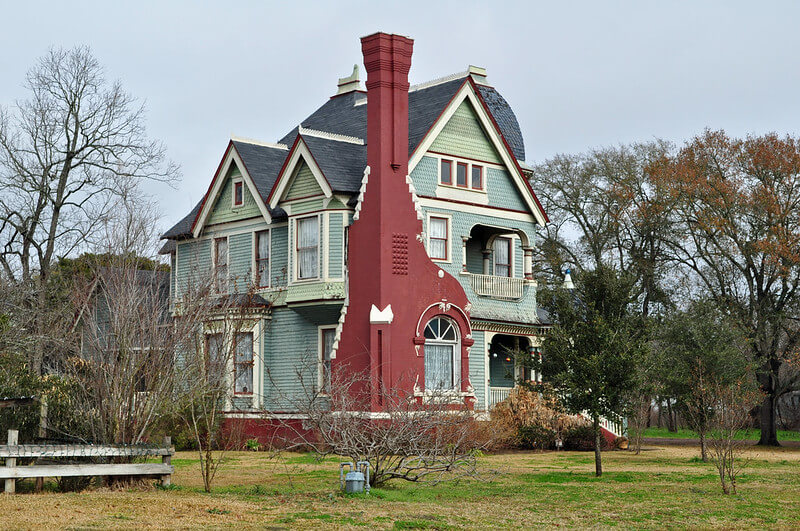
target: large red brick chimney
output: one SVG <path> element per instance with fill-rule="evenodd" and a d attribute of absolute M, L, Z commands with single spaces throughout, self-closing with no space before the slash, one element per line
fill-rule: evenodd
<path fill-rule="evenodd" d="M 348 241 L 349 305 L 337 352 L 337 365 L 352 370 L 370 370 L 372 389 L 400 387 L 410 392 L 416 387 L 424 390 L 424 326 L 433 315 L 446 313 L 459 324 L 464 352 L 461 375 L 466 389 L 468 372 L 466 349 L 472 345 L 468 317 L 464 311 L 467 301 L 464 291 L 456 279 L 443 271 L 429 259 L 422 242 L 423 225 L 417 213 L 407 179 L 408 171 L 408 77 L 414 41 L 402 36 L 377 33 L 360 39 L 367 75 L 367 160 L 369 171 L 356 219 L 350 228 Z M 372 392 L 372 410 L 380 410 L 382 406 L 378 393 Z"/>

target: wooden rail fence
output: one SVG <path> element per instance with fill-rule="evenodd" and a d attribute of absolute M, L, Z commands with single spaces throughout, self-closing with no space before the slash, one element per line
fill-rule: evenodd
<path fill-rule="evenodd" d="M 165 437 L 163 447 L 139 445 L 124 446 L 114 445 L 82 445 L 18 444 L 18 430 L 8 430 L 7 445 L 0 445 L 0 459 L 5 459 L 5 467 L 0 467 L 0 479 L 5 479 L 5 493 L 14 493 L 16 480 L 27 478 L 92 476 L 159 476 L 162 485 L 167 486 L 171 484 L 171 476 L 174 471 L 171 461 L 174 450 L 171 446 L 171 437 Z M 161 456 L 162 463 L 122 463 L 100 464 L 91 463 L 69 464 L 35 464 L 24 466 L 18 466 L 17 459 L 38 459 L 116 457 L 150 457 Z"/>

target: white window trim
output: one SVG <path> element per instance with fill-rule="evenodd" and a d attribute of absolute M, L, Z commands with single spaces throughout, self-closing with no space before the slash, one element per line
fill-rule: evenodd
<path fill-rule="evenodd" d="M 253 333 L 253 379 L 252 384 L 253 390 L 251 394 L 235 394 L 235 375 L 234 354 L 228 357 L 226 371 L 226 385 L 229 389 L 225 399 L 225 409 L 229 410 L 233 409 L 233 398 L 239 397 L 252 399 L 252 409 L 259 409 L 263 401 L 263 371 L 262 338 L 263 331 L 262 320 L 258 319 L 251 325 L 243 326 L 239 333 Z M 231 334 L 237 332 L 232 330 L 221 331 L 213 325 L 222 319 L 214 319 L 205 323 L 203 327 L 203 346 L 204 352 L 207 356 L 207 336 L 214 334 Z M 224 339 L 225 345 L 233 339 L 229 337 Z"/>
<path fill-rule="evenodd" d="M 492 250 L 492 272 L 493 276 L 496 276 L 496 268 L 497 264 L 496 259 L 496 255 L 494 251 L 494 241 L 501 238 L 509 241 L 509 277 L 503 277 L 506 278 L 516 278 L 515 263 L 516 235 L 505 235 L 501 236 L 497 236 L 493 242 L 491 252 Z"/>
<path fill-rule="evenodd" d="M 323 279 L 322 272 L 321 252 L 320 251 L 322 247 L 323 227 L 320 213 L 305 216 L 299 215 L 292 220 L 293 229 L 289 243 L 291 255 L 293 259 L 292 283 L 304 283 L 317 282 Z M 299 278 L 299 263 L 297 249 L 298 232 L 297 227 L 300 220 L 312 218 L 313 217 L 317 218 L 318 227 L 317 250 L 317 277 Z"/>
<path fill-rule="evenodd" d="M 461 157 L 428 153 L 429 156 L 435 157 L 437 161 L 437 187 L 443 187 L 449 189 L 453 188 L 461 191 L 482 194 L 486 195 L 488 186 L 487 180 L 488 168 L 492 164 Z M 451 160 L 453 173 L 452 184 L 447 184 L 442 182 L 441 167 L 442 160 Z M 471 183 L 473 166 L 480 166 L 482 169 L 482 181 L 483 187 L 480 189 L 472 188 Z M 467 165 L 467 187 L 457 186 L 457 169 L 459 163 Z"/>
<path fill-rule="evenodd" d="M 272 279 L 271 275 L 272 269 L 273 252 L 272 245 L 272 227 L 260 229 L 252 231 L 252 259 L 253 283 L 257 291 L 258 290 L 268 290 L 272 288 Z M 269 265 L 268 278 L 268 284 L 265 286 L 261 286 L 257 280 L 258 274 L 258 263 L 257 259 L 258 245 L 258 240 L 257 236 L 259 232 L 268 232 L 268 238 Z"/>
<path fill-rule="evenodd" d="M 432 261 L 440 263 L 452 263 L 453 255 L 453 243 L 452 220 L 452 215 L 448 214 L 433 212 L 428 212 L 426 222 L 426 251 Z M 447 258 L 445 259 L 434 258 L 430 256 L 430 228 L 431 218 L 435 218 L 446 219 L 447 225 L 447 233 L 446 254 Z"/>
<path fill-rule="evenodd" d="M 221 295 L 226 295 L 230 293 L 231 286 L 230 261 L 230 239 L 229 235 L 224 235 L 220 236 L 214 236 L 211 238 L 212 246 L 212 265 L 214 288 L 214 293 Z M 226 278 L 227 289 L 224 293 L 218 290 L 217 281 L 217 269 L 218 265 L 217 246 L 217 240 L 226 240 L 226 254 L 227 280 Z"/>
<path fill-rule="evenodd" d="M 317 333 L 318 341 L 317 349 L 318 357 L 318 366 L 319 366 L 317 378 L 317 388 L 321 394 L 327 396 L 324 387 L 324 377 L 323 373 L 324 369 L 323 348 L 324 345 L 323 340 L 323 333 L 327 330 L 333 330 L 335 335 L 337 329 L 337 325 L 320 325 L 318 328 L 318 335 Z M 331 361 L 335 360 L 332 356 Z"/>
<path fill-rule="evenodd" d="M 431 318 L 425 326 L 427 328 L 428 323 L 433 320 L 439 318 L 443 318 L 450 322 L 455 331 L 456 337 L 455 343 L 445 340 L 439 340 L 425 339 L 424 349 L 428 344 L 435 345 L 453 346 L 453 379 L 454 383 L 452 389 L 429 389 L 426 380 L 425 383 L 424 395 L 428 395 L 443 394 L 448 395 L 461 393 L 461 384 L 462 380 L 461 371 L 461 338 L 458 326 L 452 319 L 440 315 Z M 423 365 L 424 363 L 424 354 L 423 356 Z"/>
<path fill-rule="evenodd" d="M 231 199 L 231 208 L 235 211 L 240 208 L 244 207 L 245 201 L 245 187 L 243 177 L 236 177 L 231 179 L 232 192 Z M 237 184 L 241 184 L 242 188 L 242 204 L 236 204 L 236 188 Z"/>

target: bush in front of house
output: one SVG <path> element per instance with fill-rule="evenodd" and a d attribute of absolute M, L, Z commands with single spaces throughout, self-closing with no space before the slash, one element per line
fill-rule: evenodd
<path fill-rule="evenodd" d="M 519 448 L 523 449 L 546 450 L 555 448 L 555 442 L 573 428 L 585 426 L 591 429 L 589 422 L 582 417 L 566 413 L 552 389 L 546 385 L 537 385 L 535 389 L 525 386 L 517 387 L 510 392 L 508 398 L 494 407 L 491 413 L 491 423 L 496 442 L 495 447 Z"/>
<path fill-rule="evenodd" d="M 587 420 L 586 424 L 574 426 L 565 430 L 562 435 L 563 445 L 564 450 L 585 451 L 590 451 L 594 450 L 595 444 L 595 440 L 594 431 L 592 425 Z M 611 450 L 611 446 L 605 437 L 601 437 L 601 450 Z"/>

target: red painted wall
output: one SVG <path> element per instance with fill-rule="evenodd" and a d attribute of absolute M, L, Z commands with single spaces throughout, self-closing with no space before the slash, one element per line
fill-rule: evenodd
<path fill-rule="evenodd" d="M 424 390 L 424 346 L 421 337 L 427 320 L 437 314 L 447 314 L 459 325 L 462 343 L 462 390 L 468 387 L 467 349 L 472 343 L 469 319 L 463 310 L 468 302 L 464 290 L 456 279 L 442 270 L 430 260 L 418 236 L 422 233 L 422 223 L 417 217 L 406 179 L 408 172 L 408 76 L 414 41 L 401 36 L 378 33 L 362 38 L 362 49 L 367 75 L 367 154 L 370 171 L 359 217 L 350 227 L 348 242 L 349 306 L 333 369 L 370 371 L 372 390 L 381 385 L 411 391 L 416 384 Z M 390 324 L 370 324 L 370 309 L 374 305 L 381 311 L 390 304 L 395 317 Z M 373 392 L 370 407 L 374 410 L 381 410 L 378 394 Z"/>

